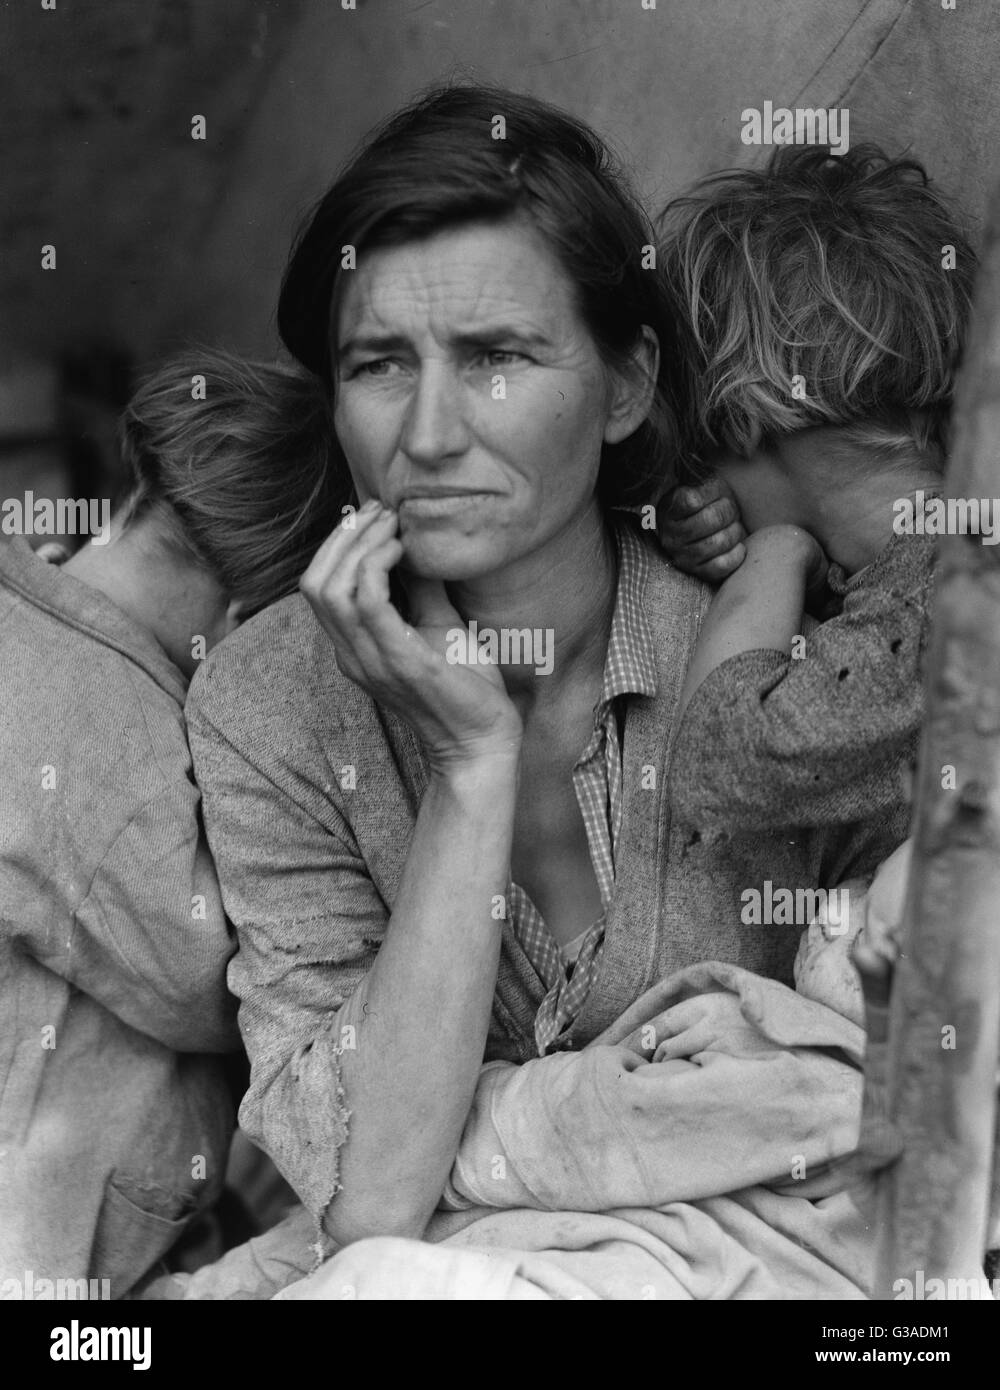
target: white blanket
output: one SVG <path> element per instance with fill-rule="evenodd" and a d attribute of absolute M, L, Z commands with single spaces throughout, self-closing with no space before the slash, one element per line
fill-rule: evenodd
<path fill-rule="evenodd" d="M 862 1087 L 863 1031 L 844 1016 L 771 980 L 723 963 L 707 963 L 685 969 L 648 991 L 603 1035 L 579 1053 L 485 1067 L 441 1209 L 421 1242 L 378 1237 L 352 1245 L 301 1279 L 316 1262 L 315 1232 L 304 1210 L 206 1270 L 156 1283 L 146 1297 L 221 1298 L 344 1298 L 856 1299 L 868 1296 L 873 1244 L 866 1192 L 847 1194 L 842 1159 L 856 1147 Z"/>

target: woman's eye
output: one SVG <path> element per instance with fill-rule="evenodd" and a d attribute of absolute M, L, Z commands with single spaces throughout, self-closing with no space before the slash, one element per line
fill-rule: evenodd
<path fill-rule="evenodd" d="M 393 359 L 383 358 L 360 363 L 353 371 L 351 375 L 362 376 L 383 377 L 389 375 L 395 365 Z"/>
<path fill-rule="evenodd" d="M 497 366 L 510 365 L 512 362 L 525 359 L 523 354 L 514 350 L 502 349 L 486 349 L 483 354 L 489 366 Z"/>

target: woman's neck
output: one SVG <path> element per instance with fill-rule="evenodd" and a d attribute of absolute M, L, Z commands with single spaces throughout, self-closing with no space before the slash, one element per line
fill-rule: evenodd
<path fill-rule="evenodd" d="M 542 548 L 489 575 L 447 585 L 450 600 L 465 621 L 477 623 L 479 634 L 493 631 L 502 642 L 502 633 L 531 632 L 534 656 L 544 652 L 546 659 L 541 668 L 532 661 L 501 665 L 509 694 L 523 708 L 556 698 L 569 684 L 578 689 L 581 680 L 600 680 L 603 673 L 616 597 L 617 564 L 614 537 L 595 499 L 588 508 Z"/>

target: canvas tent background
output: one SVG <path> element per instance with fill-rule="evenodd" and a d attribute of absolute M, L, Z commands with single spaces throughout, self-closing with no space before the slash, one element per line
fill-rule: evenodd
<path fill-rule="evenodd" d="M 593 122 L 628 158 L 651 209 L 712 168 L 764 160 L 769 150 L 740 143 L 741 110 L 764 104 L 849 108 L 852 141 L 870 137 L 897 151 L 911 145 L 938 179 L 976 214 L 1000 167 L 1000 44 L 993 7 L 956 0 L 657 0 L 536 0 L 357 0 L 354 11 L 333 0 L 108 0 L 99 6 L 59 0 L 55 9 L 8 3 L 0 9 L 0 47 L 6 68 L 0 90 L 5 189 L 0 218 L 5 255 L 0 264 L 0 488 L 9 496 L 35 481 L 52 494 L 65 485 L 66 468 L 109 468 L 113 418 L 134 367 L 184 340 L 217 342 L 265 358 L 277 350 L 273 313 L 281 271 L 296 220 L 367 129 L 426 84 L 457 75 L 506 84 L 549 98 Z M 58 248 L 57 271 L 39 269 L 44 244 Z M 206 117 L 206 140 L 190 138 L 195 115 Z"/>

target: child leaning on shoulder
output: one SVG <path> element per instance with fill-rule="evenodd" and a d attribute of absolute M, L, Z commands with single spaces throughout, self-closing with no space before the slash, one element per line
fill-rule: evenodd
<path fill-rule="evenodd" d="M 183 712 L 188 681 L 200 658 L 237 623 L 292 590 L 347 500 L 322 385 L 298 371 L 251 364 L 199 348 L 152 374 L 132 399 L 123 422 L 123 457 L 131 475 L 128 495 L 105 536 L 58 563 L 46 563 L 18 536 L 0 546 L 0 622 L 5 634 L 4 707 L 0 751 L 12 794 L 0 799 L 0 1081 L 9 1144 L 0 1188 L 0 1277 L 25 1278 L 24 1271 L 104 1280 L 112 1298 L 126 1296 L 221 1190 L 233 1123 L 228 1054 L 239 1054 L 240 1040 L 225 971 L 235 945 L 202 825 Z"/>
<path fill-rule="evenodd" d="M 936 494 L 941 486 L 955 373 L 967 328 L 974 255 L 949 207 L 914 159 L 892 159 L 873 146 L 860 146 L 837 158 L 821 147 L 782 147 L 763 170 L 735 171 L 708 178 L 663 213 L 663 262 L 689 349 L 687 447 L 676 488 L 659 507 L 660 538 L 678 566 L 721 584 L 709 609 L 684 687 L 672 778 L 674 813 L 702 834 L 737 834 L 784 826 L 794 835 L 881 814 L 907 833 L 909 772 L 915 758 L 924 705 L 921 674 L 934 563 L 934 537 L 894 529 L 902 498 Z M 839 880 L 871 874 L 872 866 L 838 865 Z M 827 938 L 828 949 L 844 952 L 839 933 Z"/>

